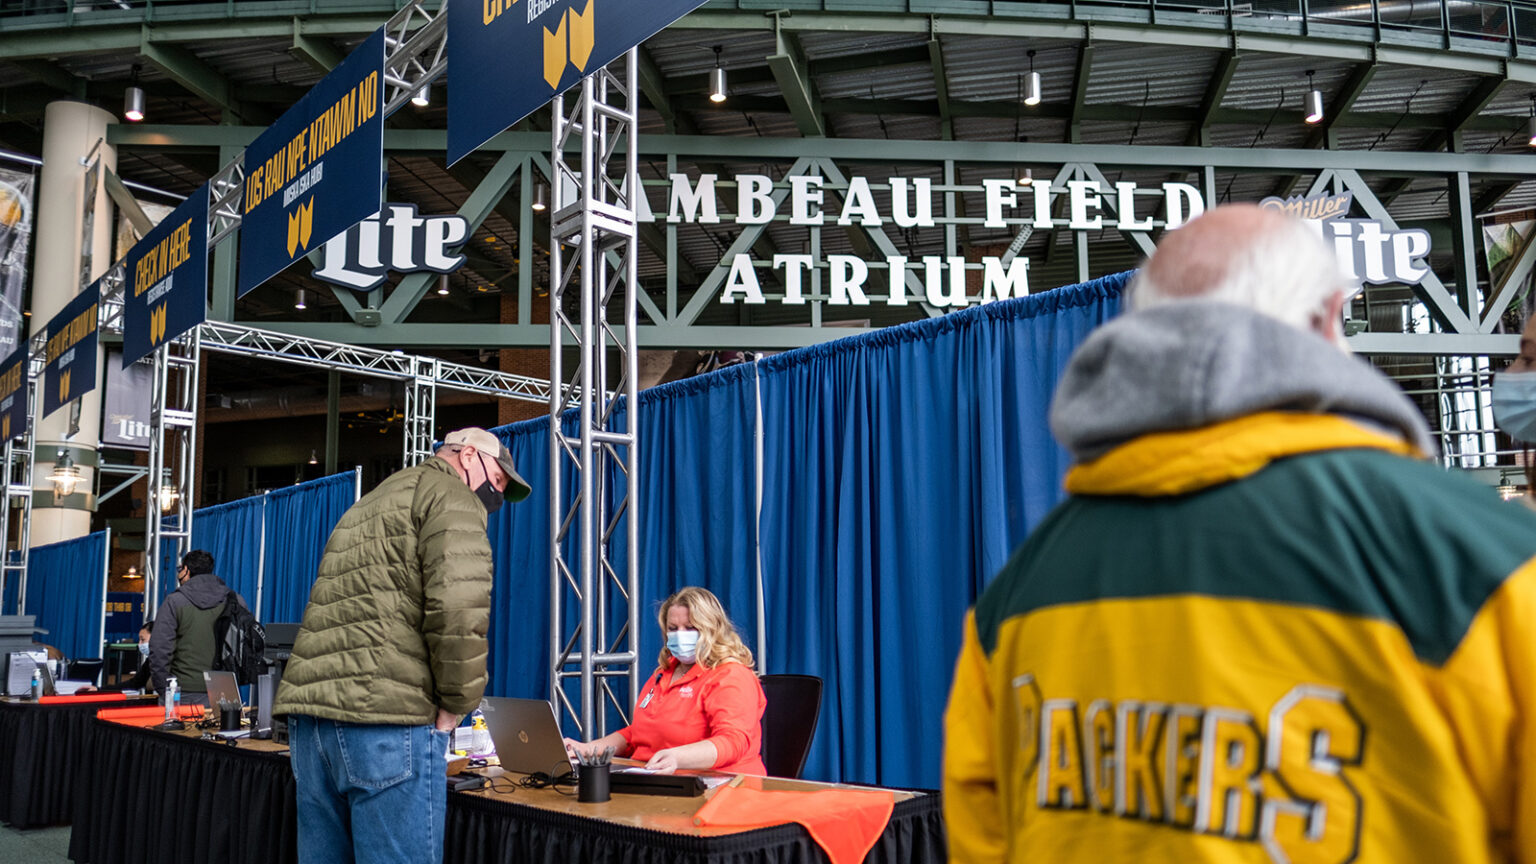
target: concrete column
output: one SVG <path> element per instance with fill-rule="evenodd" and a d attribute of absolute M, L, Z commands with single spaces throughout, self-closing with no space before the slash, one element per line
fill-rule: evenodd
<path fill-rule="evenodd" d="M 46 106 L 43 135 L 43 165 L 40 172 L 35 239 L 36 246 L 30 324 L 32 334 L 41 332 L 54 315 L 81 290 L 82 249 L 91 252 L 89 279 L 97 279 L 113 262 L 112 236 L 114 211 L 99 170 L 90 238 L 84 238 L 86 160 L 95 149 L 103 167 L 116 171 L 116 150 L 105 142 L 107 124 L 118 122 L 112 113 L 82 102 L 58 101 Z M 88 534 L 95 505 L 104 361 L 98 348 L 97 387 L 82 397 L 78 433 L 69 436 L 71 409 L 67 406 L 37 421 L 31 543 L 34 547 Z M 82 478 L 75 495 L 57 500 L 50 480 L 60 449 L 67 449 Z"/>

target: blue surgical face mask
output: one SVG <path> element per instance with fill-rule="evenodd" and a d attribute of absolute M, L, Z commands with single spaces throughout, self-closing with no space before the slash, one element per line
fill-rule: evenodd
<path fill-rule="evenodd" d="M 667 634 L 667 648 L 670 654 L 683 664 L 693 664 L 697 658 L 697 648 L 700 634 L 695 630 L 676 630 Z"/>
<path fill-rule="evenodd" d="M 1492 390 L 1492 406 L 1495 420 L 1499 428 L 1516 440 L 1529 444 L 1536 444 L 1536 372 L 1514 373 L 1503 372 L 1495 375 Z"/>
<path fill-rule="evenodd" d="M 144 657 L 149 657 L 149 643 L 145 642 L 138 643 L 139 653 Z"/>

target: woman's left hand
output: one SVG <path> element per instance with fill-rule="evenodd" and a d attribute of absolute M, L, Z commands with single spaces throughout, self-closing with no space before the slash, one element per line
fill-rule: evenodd
<path fill-rule="evenodd" d="M 649 770 L 659 774 L 673 774 L 679 767 L 676 755 L 671 748 L 656 751 L 644 767 Z"/>

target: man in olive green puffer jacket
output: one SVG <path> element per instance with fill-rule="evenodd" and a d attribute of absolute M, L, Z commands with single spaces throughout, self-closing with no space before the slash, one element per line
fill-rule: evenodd
<path fill-rule="evenodd" d="M 479 704 L 485 684 L 492 561 L 486 534 L 487 516 L 505 500 L 519 501 L 531 491 L 515 470 L 508 449 L 487 431 L 474 427 L 450 433 L 433 458 L 392 475 L 345 513 L 330 536 L 274 706 L 275 713 L 288 715 L 292 767 L 297 781 L 300 862 L 441 861 L 446 802 L 445 757 L 450 731 Z"/>

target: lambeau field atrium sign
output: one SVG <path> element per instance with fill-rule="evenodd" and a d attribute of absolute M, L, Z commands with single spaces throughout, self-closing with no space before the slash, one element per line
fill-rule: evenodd
<path fill-rule="evenodd" d="M 715 226 L 728 220 L 738 226 L 763 225 L 786 216 L 791 226 L 851 226 L 907 229 L 936 227 L 936 193 L 929 178 L 888 177 L 875 187 L 867 177 L 855 175 L 833 189 L 820 174 L 787 175 L 777 187 L 772 176 L 740 173 L 728 184 L 715 174 L 670 174 L 666 222 Z M 914 262 L 904 255 L 889 255 L 876 264 L 852 255 L 774 254 L 769 268 L 782 272 L 784 305 L 805 305 L 808 275 L 817 270 L 826 271 L 825 300 L 830 305 L 866 306 L 878 301 L 896 307 L 908 304 L 907 274 L 919 274 L 925 302 L 937 308 L 958 307 L 1029 294 L 1028 257 L 984 256 L 975 265 L 961 256 L 924 256 Z M 1098 180 L 1068 180 L 1062 188 L 1041 181 L 1023 185 L 1014 179 L 984 179 L 984 227 L 1149 232 L 1156 227 L 1175 229 L 1204 212 L 1206 205 L 1200 190 L 1191 184 L 1167 181 L 1156 190 L 1141 190 L 1135 182 L 1116 182 L 1111 190 Z M 1430 251 L 1429 235 L 1421 229 L 1395 230 L 1374 219 L 1347 219 L 1350 195 L 1284 199 L 1270 198 L 1260 203 L 1299 217 L 1314 227 L 1334 248 L 1342 268 L 1360 282 L 1416 284 L 1431 272 L 1422 260 Z M 727 270 L 719 297 L 720 303 L 766 304 L 759 274 L 750 253 L 738 253 L 719 265 Z M 969 296 L 966 269 L 981 270 L 981 293 Z M 1151 215 L 1153 196 L 1163 214 L 1161 222 Z M 828 207 L 828 190 L 842 200 L 835 209 Z M 1052 215 L 1064 195 L 1064 219 Z M 734 205 L 734 212 L 722 213 L 722 198 Z M 886 209 L 876 200 L 876 189 L 885 193 Z M 734 184 L 734 202 L 721 187 Z M 873 269 L 885 269 L 884 277 L 871 278 Z"/>

